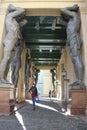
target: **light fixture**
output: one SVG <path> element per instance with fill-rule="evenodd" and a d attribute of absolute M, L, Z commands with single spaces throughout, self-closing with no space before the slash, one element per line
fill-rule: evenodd
<path fill-rule="evenodd" d="M 61 73 L 62 76 L 65 77 L 67 76 L 67 72 L 66 71 L 64 67 Z"/>
<path fill-rule="evenodd" d="M 56 19 L 54 19 L 52 25 L 52 30 L 54 31 L 56 27 Z"/>
<path fill-rule="evenodd" d="M 39 21 L 37 21 L 35 27 L 36 30 L 39 30 L 40 29 L 40 25 Z"/>
<path fill-rule="evenodd" d="M 41 47 L 39 51 L 42 52 L 42 51 Z"/>
<path fill-rule="evenodd" d="M 49 52 L 50 50 L 50 54 L 52 52 L 52 48 L 50 48 Z"/>
<path fill-rule="evenodd" d="M 69 82 L 70 80 L 71 79 L 67 79 L 67 71 L 65 69 L 64 67 L 61 73 L 62 76 L 64 80 L 65 81 Z"/>

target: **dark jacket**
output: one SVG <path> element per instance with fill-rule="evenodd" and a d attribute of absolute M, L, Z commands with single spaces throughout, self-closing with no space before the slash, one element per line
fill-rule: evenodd
<path fill-rule="evenodd" d="M 34 85 L 34 87 L 31 87 L 29 91 L 31 93 L 32 97 L 33 99 L 33 97 L 37 97 L 38 95 L 37 89 Z"/>

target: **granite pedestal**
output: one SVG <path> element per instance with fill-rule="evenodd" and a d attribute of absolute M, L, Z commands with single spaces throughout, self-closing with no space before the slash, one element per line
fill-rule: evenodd
<path fill-rule="evenodd" d="M 9 84 L 0 84 L 0 115 L 9 115 L 14 109 L 15 104 L 14 99 L 14 86 Z"/>
<path fill-rule="evenodd" d="M 82 89 L 77 89 L 75 90 L 70 90 L 71 100 L 71 114 L 76 115 L 80 115 L 85 114 L 87 103 L 87 90 L 82 90 L 84 89 L 80 90 Z"/>

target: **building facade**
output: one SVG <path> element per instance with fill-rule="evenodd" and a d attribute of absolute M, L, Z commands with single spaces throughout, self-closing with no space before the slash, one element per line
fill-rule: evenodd
<path fill-rule="evenodd" d="M 31 0 L 1 0 L 0 5 L 0 61 L 3 57 L 3 40 L 5 36 L 6 32 L 5 31 L 5 18 L 7 11 L 8 6 L 9 4 L 13 4 L 14 6 L 21 7 L 25 9 L 27 17 L 28 16 L 59 16 L 60 14 L 60 9 L 64 7 L 71 6 L 75 4 L 78 4 L 80 8 L 81 25 L 80 36 L 83 42 L 81 53 L 83 65 L 84 65 L 84 77 L 83 77 L 85 85 L 87 86 L 87 57 L 86 59 L 87 51 L 87 32 L 86 34 L 87 28 L 87 0 L 71 0 L 73 1 L 67 0 Z M 56 84 L 55 90 L 57 94 L 59 99 L 64 100 L 68 100 L 69 98 L 69 87 L 68 89 L 69 84 L 75 81 L 75 74 L 72 62 L 69 54 L 68 47 L 67 45 L 66 47 L 63 51 L 62 55 L 59 62 L 58 63 L 56 69 L 56 77 L 55 86 Z M 24 60 L 22 60 L 22 65 L 19 73 L 18 89 L 18 102 L 21 102 L 25 100 L 25 99 L 24 90 L 25 92 L 24 85 L 24 78 L 25 68 L 25 64 Z M 70 80 L 64 80 L 61 74 L 64 67 L 67 72 L 67 76 L 66 78 Z M 25 59 L 26 50 L 26 46 L 24 50 L 23 49 L 22 57 L 21 59 Z M 43 67 L 45 68 L 43 69 L 51 69 L 49 68 Z M 32 82 L 29 82 L 30 86 L 31 86 Z M 38 68 L 41 69 L 43 68 Z"/>

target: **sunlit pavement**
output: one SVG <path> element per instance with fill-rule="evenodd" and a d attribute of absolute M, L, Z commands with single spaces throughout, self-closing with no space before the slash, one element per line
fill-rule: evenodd
<path fill-rule="evenodd" d="M 80 118 L 76 116 L 71 116 L 67 114 L 65 110 L 58 105 L 58 101 L 59 102 L 56 98 L 51 98 L 51 99 L 46 97 L 42 97 L 41 99 L 40 97 L 40 103 L 37 103 L 36 105 L 36 109 L 34 112 L 32 105 L 32 101 L 30 100 L 26 100 L 26 102 L 23 107 L 19 107 L 21 108 L 13 114 L 8 116 L 0 116 L 0 130 L 87 130 L 87 123 Z"/>

